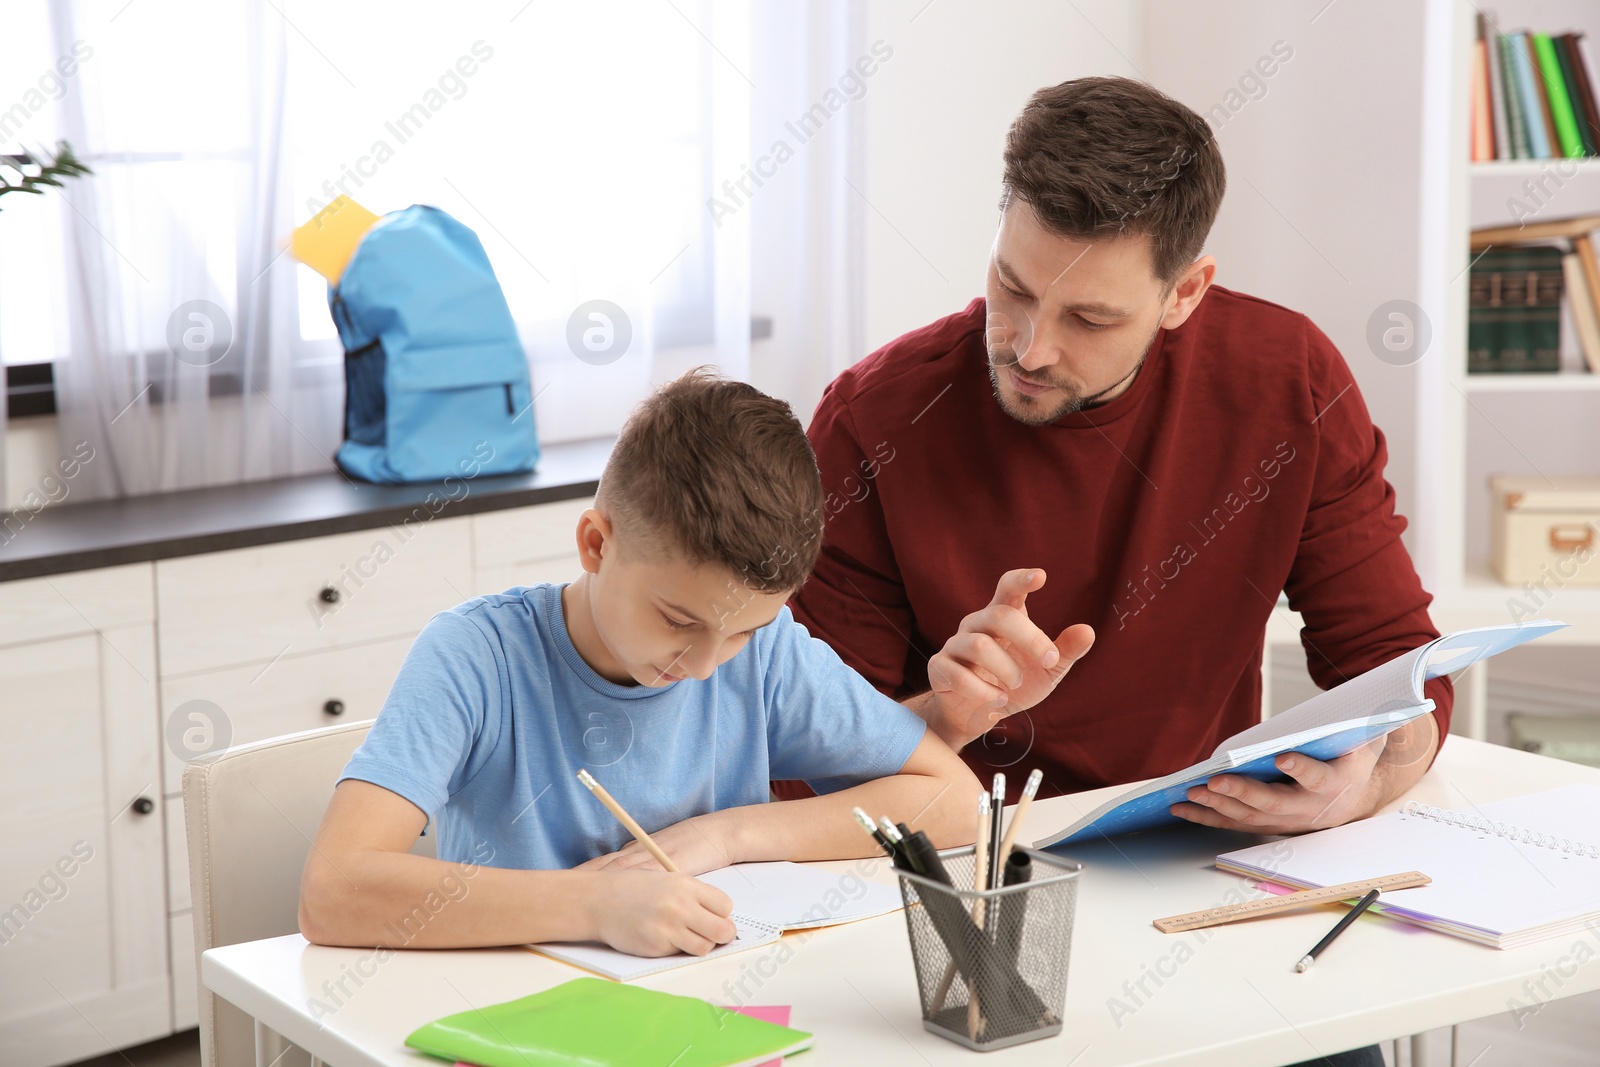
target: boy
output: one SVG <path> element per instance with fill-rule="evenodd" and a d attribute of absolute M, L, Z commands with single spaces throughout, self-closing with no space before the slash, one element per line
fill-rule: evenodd
<path fill-rule="evenodd" d="M 871 856 L 877 849 L 849 815 L 854 804 L 925 830 L 939 848 L 972 841 L 978 784 L 964 764 L 911 711 L 883 697 L 794 621 L 784 602 L 805 579 L 820 549 L 823 494 L 810 446 L 788 406 L 750 387 L 695 371 L 662 388 L 630 417 L 604 470 L 594 508 L 581 515 L 576 532 L 583 573 L 571 584 L 524 587 L 467 602 L 434 618 L 415 642 L 371 731 L 344 770 L 303 872 L 299 923 L 309 941 L 332 945 L 440 948 L 596 939 L 636 955 L 703 954 L 734 936 L 729 897 L 691 876 L 740 861 Z M 574 777 L 585 766 L 685 872 L 664 872 Z M 769 803 L 769 779 L 807 779 L 821 796 Z M 433 814 L 438 860 L 408 853 Z"/>

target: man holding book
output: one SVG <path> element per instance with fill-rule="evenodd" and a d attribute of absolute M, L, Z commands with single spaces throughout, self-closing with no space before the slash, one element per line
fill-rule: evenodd
<path fill-rule="evenodd" d="M 815 574 L 792 601 L 796 616 L 883 691 L 907 698 L 981 776 L 1024 759 L 1043 768 L 1047 792 L 1064 793 L 1165 775 L 1207 757 L 1220 741 L 1260 720 L 1262 633 L 1281 590 L 1307 623 L 1302 637 L 1312 678 L 1326 690 L 1437 637 L 1383 472 L 1387 449 L 1338 350 L 1303 314 L 1215 285 L 1216 260 L 1200 253 L 1225 189 L 1224 162 L 1203 118 L 1139 81 L 1088 77 L 1036 92 L 1007 135 L 1000 225 L 989 262 L 986 294 L 962 311 L 899 338 L 843 373 L 826 391 L 809 430 L 827 491 L 852 498 L 829 519 Z M 1288 783 L 1219 775 L 1172 810 L 1191 821 L 1267 833 L 1301 832 L 1370 815 L 1422 776 L 1448 728 L 1453 690 L 1445 677 L 1426 684 L 1437 709 L 1373 744 L 1327 762 L 1288 753 L 1277 761 Z"/>

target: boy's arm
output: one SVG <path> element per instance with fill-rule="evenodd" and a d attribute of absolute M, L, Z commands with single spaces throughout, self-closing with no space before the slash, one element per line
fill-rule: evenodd
<path fill-rule="evenodd" d="M 723 892 L 687 876 L 650 871 L 529 871 L 441 861 L 408 852 L 426 824 L 426 814 L 392 790 L 349 778 L 337 787 L 304 867 L 299 908 L 299 929 L 308 940 L 323 945 L 404 948 L 448 948 L 510 945 L 544 941 L 599 940 L 636 955 L 659 956 L 684 951 L 699 955 L 734 937 L 730 901 Z"/>
<path fill-rule="evenodd" d="M 883 855 L 880 849 L 851 816 L 851 807 L 860 806 L 875 818 L 883 815 L 926 833 L 937 849 L 971 843 L 975 838 L 977 801 L 981 786 L 967 765 L 929 730 L 896 774 L 825 795 L 724 809 L 680 822 L 651 836 L 682 870 L 699 874 L 737 862 L 840 859 Z M 619 851 L 581 865 L 576 872 L 636 869 L 659 870 L 659 866 L 643 848 L 632 842 Z"/>

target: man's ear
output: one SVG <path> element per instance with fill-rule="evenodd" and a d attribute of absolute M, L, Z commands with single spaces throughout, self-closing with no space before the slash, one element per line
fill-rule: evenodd
<path fill-rule="evenodd" d="M 1204 256 L 1193 263 L 1174 283 L 1168 298 L 1170 303 L 1159 324 L 1163 329 L 1174 329 L 1182 325 L 1198 305 L 1215 278 L 1216 262 L 1213 256 Z"/>
<path fill-rule="evenodd" d="M 610 519 L 600 511 L 590 507 L 581 514 L 576 529 L 576 537 L 581 565 L 588 573 L 598 573 L 603 559 L 615 551 L 614 529 Z"/>

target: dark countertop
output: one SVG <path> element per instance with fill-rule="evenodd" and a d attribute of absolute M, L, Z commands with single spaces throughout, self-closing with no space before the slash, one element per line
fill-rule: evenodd
<path fill-rule="evenodd" d="M 335 472 L 52 507 L 38 512 L 0 548 L 0 582 L 376 528 L 407 517 L 433 495 L 433 517 L 453 517 L 591 496 L 615 438 L 543 446 L 538 469 L 531 474 L 485 477 L 399 486 L 381 486 L 353 481 Z"/>

